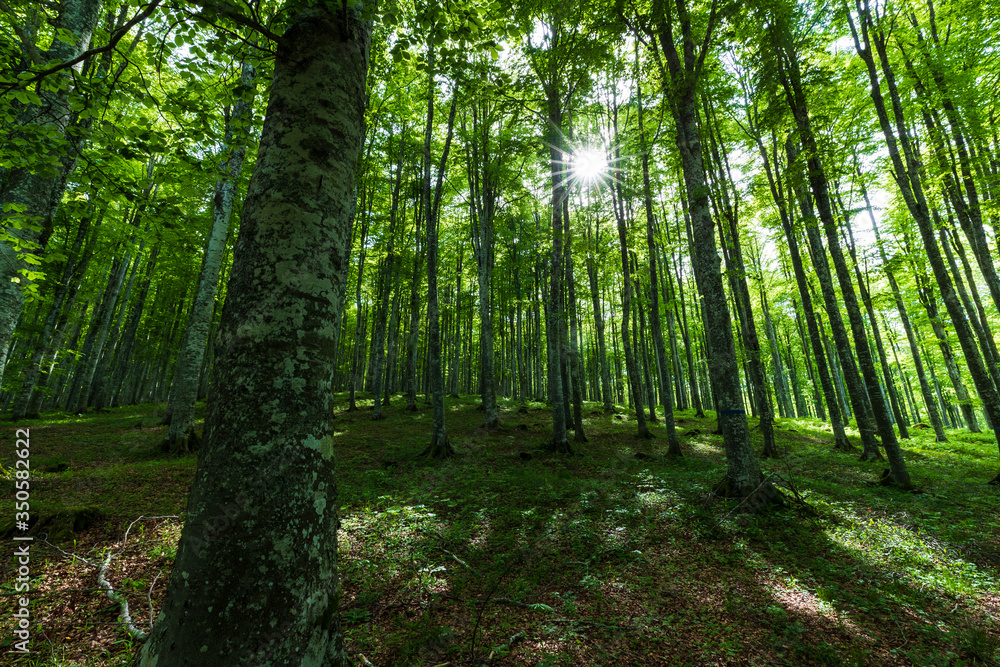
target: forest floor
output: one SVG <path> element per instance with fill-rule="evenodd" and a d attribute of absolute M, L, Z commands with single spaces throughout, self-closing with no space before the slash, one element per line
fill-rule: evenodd
<path fill-rule="evenodd" d="M 358 664 L 389 665 L 997 665 L 1000 630 L 1000 488 L 983 484 L 998 472 L 997 447 L 991 436 L 950 431 L 948 443 L 935 443 L 931 431 L 918 429 L 903 445 L 918 494 L 874 484 L 885 465 L 831 450 L 832 434 L 817 420 L 780 420 L 775 429 L 784 457 L 761 464 L 790 499 L 786 507 L 751 516 L 709 492 L 724 474 L 724 456 L 713 419 L 676 414 L 684 458 L 667 460 L 663 425 L 654 425 L 655 441 L 636 441 L 634 420 L 623 414 L 605 416 L 597 403 L 586 405 L 586 443 L 575 444 L 577 457 L 540 452 L 550 432 L 550 413 L 543 404 L 502 402 L 502 428 L 487 433 L 475 396 L 446 401 L 449 433 L 459 455 L 443 461 L 417 458 L 429 438 L 431 409 L 406 412 L 397 396 L 383 421 L 370 421 L 370 400 L 356 413 L 343 412 L 345 397 L 339 397 L 337 427 L 343 627 L 348 651 Z M 31 554 L 32 653 L 12 654 L 15 560 L 9 553 L 0 560 L 0 663 L 15 665 L 127 665 L 139 648 L 118 623 L 119 609 L 97 585 L 97 571 L 110 553 L 106 577 L 129 601 L 135 625 L 148 629 L 152 612 L 161 605 L 197 458 L 170 459 L 160 454 L 162 406 L 145 405 L 74 417 L 53 413 L 30 423 L 32 515 L 38 518 Z M 0 485 L 0 532 L 12 535 L 13 484 Z M 0 462 L 8 474 L 14 461 L 9 453 Z"/>

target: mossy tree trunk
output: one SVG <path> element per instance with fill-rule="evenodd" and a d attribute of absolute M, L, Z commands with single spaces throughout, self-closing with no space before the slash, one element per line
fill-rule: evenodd
<path fill-rule="evenodd" d="M 371 28 L 356 6 L 342 14 L 317 6 L 300 9 L 291 18 L 278 46 L 270 97 L 256 165 L 247 193 L 222 322 L 205 435 L 178 551 L 160 616 L 140 655 L 140 666 L 237 664 L 347 667 L 349 663 L 340 626 L 337 557 L 337 496 L 334 472 L 331 380 L 336 348 L 336 315 L 354 208 L 356 168 L 364 135 L 365 88 Z"/>
<path fill-rule="evenodd" d="M 705 38 L 699 39 L 694 35 L 691 18 L 683 0 L 678 0 L 674 16 L 672 3 L 654 0 L 653 17 L 670 78 L 673 113 L 694 243 L 696 250 L 692 260 L 699 290 L 704 301 L 709 367 L 726 455 L 727 468 L 726 477 L 717 488 L 726 495 L 744 496 L 757 495 L 772 500 L 778 494 L 765 480 L 751 446 L 748 424 L 740 393 L 735 344 L 730 314 L 726 299 L 710 209 L 709 196 L 698 121 L 697 86 L 715 19 L 714 10 L 707 23 Z M 680 50 L 674 33 L 679 26 Z"/>

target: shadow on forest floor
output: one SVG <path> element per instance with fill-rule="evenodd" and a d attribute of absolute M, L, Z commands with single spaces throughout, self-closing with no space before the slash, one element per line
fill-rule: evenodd
<path fill-rule="evenodd" d="M 983 665 L 995 658 L 1000 618 L 1000 489 L 983 485 L 997 472 L 996 444 L 986 436 L 950 431 L 951 443 L 937 443 L 924 431 L 902 444 L 920 494 L 870 484 L 885 466 L 831 450 L 832 434 L 817 420 L 780 420 L 775 428 L 783 458 L 762 462 L 765 472 L 793 484 L 806 503 L 760 515 L 733 513 L 736 503 L 712 498 L 710 488 L 724 473 L 724 458 L 712 419 L 697 419 L 688 411 L 675 415 L 685 457 L 665 460 L 662 423 L 654 426 L 653 458 L 636 459 L 635 420 L 601 414 L 599 404 L 587 404 L 585 426 L 589 442 L 575 445 L 580 455 L 566 458 L 541 451 L 551 427 L 545 405 L 502 402 L 502 428 L 487 433 L 475 397 L 447 400 L 449 433 L 459 455 L 444 462 L 417 458 L 429 436 L 431 410 L 405 411 L 398 396 L 379 423 L 370 421 L 370 400 L 355 413 L 337 412 L 337 436 L 343 624 L 350 655 L 364 654 L 374 665 L 502 664 L 515 665 Z M 32 421 L 33 510 L 46 520 L 89 507 L 100 517 L 82 531 L 63 524 L 61 549 L 85 557 L 89 564 L 36 542 L 34 581 L 35 652 L 23 664 L 124 665 L 137 649 L 117 624 L 117 609 L 95 589 L 95 567 L 109 547 L 119 551 L 107 577 L 129 598 L 136 624 L 145 627 L 162 597 L 180 532 L 180 518 L 142 519 L 122 545 L 125 529 L 140 516 L 182 515 L 196 458 L 163 459 L 156 452 L 164 433 L 155 406 L 138 406 L 90 416 Z M 7 651 L 12 629 L 5 609 L 0 626 L 0 650 Z M 11 516 L 13 492 L 7 483 L 2 517 Z M 10 563 L 4 562 L 4 593 L 12 591 Z M 10 595 L 0 598 L 0 607 L 10 608 Z"/>

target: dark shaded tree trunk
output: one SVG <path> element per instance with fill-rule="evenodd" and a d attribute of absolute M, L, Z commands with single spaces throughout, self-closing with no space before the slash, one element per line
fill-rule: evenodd
<path fill-rule="evenodd" d="M 448 457 L 455 453 L 447 435 L 444 402 L 444 384 L 441 355 L 441 337 L 439 319 L 438 286 L 438 214 L 444 177 L 453 134 L 457 105 L 457 91 L 453 93 L 447 125 L 447 136 L 438 167 L 436 184 L 432 192 L 431 173 L 431 143 L 433 127 L 433 111 L 436 88 L 434 73 L 434 46 L 429 48 L 428 67 L 429 74 L 427 124 L 425 131 L 423 201 L 425 213 L 427 237 L 428 315 L 428 371 L 433 412 L 433 420 L 430 444 L 421 452 L 421 456 L 430 456 L 434 458 Z"/>
<path fill-rule="evenodd" d="M 331 381 L 336 343 L 336 314 L 353 209 L 355 172 L 364 135 L 365 84 L 371 28 L 357 9 L 335 14 L 317 6 L 293 13 L 278 49 L 273 82 L 254 174 L 249 185 L 222 320 L 214 383 L 211 387 L 205 437 L 175 563 L 160 616 L 140 654 L 139 666 L 244 664 L 349 666 L 339 622 L 339 578 L 337 566 L 337 493 L 334 471 Z"/>

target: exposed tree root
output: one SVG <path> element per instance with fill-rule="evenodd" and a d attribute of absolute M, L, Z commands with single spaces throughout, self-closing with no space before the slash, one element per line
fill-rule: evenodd
<path fill-rule="evenodd" d="M 756 514 L 761 512 L 770 507 L 775 506 L 780 507 L 786 505 L 784 496 L 770 481 L 773 475 L 769 475 L 760 482 L 756 487 L 738 486 L 728 477 L 723 478 L 713 489 L 713 494 L 726 498 L 740 498 L 741 502 L 730 513 L 736 512 Z"/>
<path fill-rule="evenodd" d="M 579 431 L 575 432 L 573 440 L 575 442 L 588 442 L 588 439 L 582 429 Z"/>
<path fill-rule="evenodd" d="M 162 441 L 160 447 L 162 452 L 168 453 L 172 456 L 181 456 L 191 454 L 196 452 L 200 449 L 201 441 L 193 429 L 186 435 L 172 440 L 168 437 Z"/>
<path fill-rule="evenodd" d="M 877 482 L 873 483 L 882 486 L 892 486 L 900 488 L 902 490 L 918 493 L 923 493 L 914 484 L 910 483 L 905 485 L 901 484 L 892 476 L 891 469 L 887 468 L 882 471 L 882 472 Z"/>
<path fill-rule="evenodd" d="M 643 439 L 648 440 L 655 439 L 655 435 L 651 433 L 651 432 L 648 428 L 644 428 L 644 429 L 638 432 L 636 436 L 637 439 Z"/>
<path fill-rule="evenodd" d="M 683 457 L 683 453 L 679 442 L 669 443 L 668 449 L 665 455 L 665 458 L 670 459 L 678 459 Z"/>
<path fill-rule="evenodd" d="M 573 455 L 574 452 L 567 439 L 559 442 L 553 439 L 546 447 L 546 450 L 556 453 L 561 454 Z"/>
<path fill-rule="evenodd" d="M 877 450 L 873 451 L 875 452 L 869 451 L 865 452 L 863 451 L 859 458 L 860 461 L 880 461 L 885 460 L 881 453 Z"/>
<path fill-rule="evenodd" d="M 432 442 L 427 448 L 420 453 L 419 457 L 428 457 L 437 459 L 450 457 L 455 455 L 456 453 L 448 438 L 445 437 Z"/>
<path fill-rule="evenodd" d="M 378 421 L 385 420 L 387 416 L 383 413 L 379 413 L 381 414 L 375 415 L 373 413 L 372 420 L 374 421 Z"/>
<path fill-rule="evenodd" d="M 1000 486 L 1000 473 L 998 473 L 992 480 L 987 483 L 987 485 L 995 485 Z"/>
<path fill-rule="evenodd" d="M 845 438 L 842 440 L 835 440 L 833 449 L 837 451 L 846 452 L 855 452 L 855 447 Z"/>

